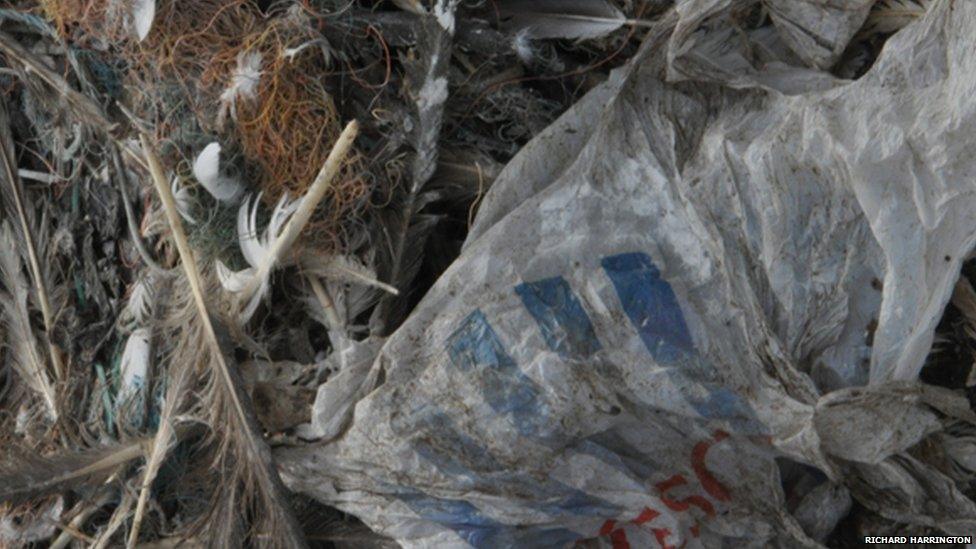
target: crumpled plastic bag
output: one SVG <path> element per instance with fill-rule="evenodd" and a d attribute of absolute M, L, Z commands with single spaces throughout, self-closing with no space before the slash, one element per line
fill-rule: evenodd
<path fill-rule="evenodd" d="M 498 177 L 480 210 L 462 253 L 370 364 L 358 356 L 350 373 L 323 384 L 310 432 L 324 437 L 315 445 L 276 453 L 288 486 L 339 508 L 408 547 L 555 547 L 594 537 L 614 546 L 816 545 L 831 531 L 854 499 L 887 518 L 959 534 L 976 529 L 976 506 L 956 486 L 971 456 L 973 415 L 964 396 L 915 382 L 932 342 L 934 330 L 976 236 L 976 156 L 970 152 L 976 123 L 976 56 L 971 54 L 976 2 L 936 0 L 925 17 L 891 37 L 872 69 L 857 81 L 840 80 L 819 69 L 834 60 L 863 20 L 867 1 L 849 10 L 770 2 L 775 28 L 730 34 L 729 19 L 742 4 L 725 0 L 684 0 L 662 19 L 637 56 L 525 147 Z M 957 475 L 912 450 L 922 442 L 947 448 Z M 816 491 L 799 503 L 784 488 L 785 473 Z M 804 36 L 816 36 L 819 49 L 808 49 Z M 328 406 L 322 394 L 341 397 Z"/>

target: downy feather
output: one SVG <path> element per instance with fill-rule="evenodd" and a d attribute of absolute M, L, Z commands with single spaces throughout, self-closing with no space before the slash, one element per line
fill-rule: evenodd
<path fill-rule="evenodd" d="M 193 200 L 190 192 L 186 185 L 182 184 L 178 177 L 173 177 L 171 184 L 171 191 L 173 192 L 179 214 L 188 222 L 195 225 L 197 221 L 192 215 Z"/>
<path fill-rule="evenodd" d="M 602 37 L 618 29 L 624 25 L 638 23 L 627 19 L 623 13 L 607 0 L 503 0 L 498 3 L 498 10 L 501 17 L 502 27 L 510 32 L 523 33 L 529 38 L 538 39 L 590 39 Z"/>
<path fill-rule="evenodd" d="M 533 63 L 535 56 L 530 39 L 529 31 L 526 29 L 522 29 L 516 33 L 511 45 L 517 56 L 523 64 L 530 65 Z"/>
<path fill-rule="evenodd" d="M 223 91 L 220 98 L 221 108 L 218 117 L 218 126 L 222 126 L 228 113 L 236 121 L 237 115 L 237 103 L 239 99 L 251 99 L 256 97 L 261 76 L 262 56 L 260 52 L 242 52 L 237 55 L 237 64 L 229 86 Z"/>
<path fill-rule="evenodd" d="M 64 508 L 64 497 L 55 497 L 34 505 L 21 506 L 17 508 L 8 508 L 0 507 L 0 547 L 29 547 L 33 543 L 42 542 L 50 538 L 58 531 L 58 527 Z"/>
<path fill-rule="evenodd" d="M 130 294 L 122 313 L 122 320 L 127 323 L 131 322 L 139 326 L 144 326 L 149 320 L 153 311 L 155 295 L 155 282 L 152 276 L 148 276 L 140 277 L 132 286 Z"/>
<path fill-rule="evenodd" d="M 219 143 L 211 142 L 198 155 L 194 162 L 193 169 L 194 176 L 209 193 L 218 201 L 228 204 L 236 204 L 245 191 L 240 182 L 233 178 L 223 175 L 220 171 L 220 157 L 221 147 Z"/>

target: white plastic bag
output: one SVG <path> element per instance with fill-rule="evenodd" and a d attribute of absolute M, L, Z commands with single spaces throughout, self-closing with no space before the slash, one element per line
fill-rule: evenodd
<path fill-rule="evenodd" d="M 740 48 L 718 48 L 731 1 L 686 0 L 662 20 L 638 56 L 531 142 L 502 172 L 482 206 L 462 254 L 381 350 L 368 375 L 359 369 L 325 392 L 362 395 L 346 428 L 320 428 L 330 436 L 315 446 L 278 452 L 288 486 L 345 510 L 408 547 L 553 547 L 597 537 L 615 546 L 710 547 L 731 539 L 747 545 L 814 543 L 827 534 L 854 497 L 888 517 L 958 533 L 976 527 L 976 508 L 943 473 L 903 451 L 951 422 L 973 421 L 965 398 L 902 381 L 916 379 L 961 265 L 976 236 L 976 156 L 971 153 L 976 122 L 976 57 L 972 53 L 976 3 L 936 0 L 925 18 L 896 34 L 869 73 L 853 83 L 798 65 L 789 33 L 748 35 Z M 781 478 L 783 463 L 810 470 L 822 495 L 789 513 Z M 817 22 L 839 41 L 816 55 L 819 60 L 837 54 L 859 22 Z M 756 44 L 767 46 L 771 57 L 757 61 L 746 54 Z"/>

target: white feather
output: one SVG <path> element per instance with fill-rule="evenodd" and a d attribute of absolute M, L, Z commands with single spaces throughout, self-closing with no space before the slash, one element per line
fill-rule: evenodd
<path fill-rule="evenodd" d="M 145 414 L 145 404 L 151 354 L 150 349 L 150 334 L 147 328 L 138 328 L 131 333 L 126 343 L 120 362 L 121 381 L 118 395 L 115 402 L 115 410 L 122 410 L 128 424 L 137 427 L 142 425 Z"/>
<path fill-rule="evenodd" d="M 513 48 L 520 60 L 527 65 L 531 65 L 534 59 L 534 55 L 531 44 L 528 31 L 524 29 L 515 34 L 513 41 Z"/>
<path fill-rule="evenodd" d="M 457 0 L 450 1 L 448 0 L 442 0 L 434 4 L 433 11 L 435 16 L 440 26 L 449 34 L 453 35 L 455 31 L 455 21 L 454 12 L 455 6 L 450 4 L 456 4 Z"/>
<path fill-rule="evenodd" d="M 262 252 L 262 247 L 257 228 L 257 211 L 260 200 L 260 193 L 254 203 L 253 208 L 250 207 L 250 197 L 245 198 L 243 203 L 238 210 L 237 226 L 238 238 L 241 251 L 248 264 L 252 266 L 259 262 Z"/>
<path fill-rule="evenodd" d="M 292 63 L 298 55 L 310 47 L 317 45 L 322 55 L 322 59 L 327 67 L 331 67 L 337 58 L 343 58 L 346 56 L 340 51 L 334 50 L 328 40 L 323 37 L 321 37 L 303 43 L 297 46 L 283 49 L 280 57 Z"/>
<path fill-rule="evenodd" d="M 418 108 L 422 111 L 428 110 L 442 104 L 447 100 L 449 95 L 448 88 L 448 82 L 446 78 L 440 77 L 439 78 L 427 79 L 420 91 L 417 101 Z"/>
<path fill-rule="evenodd" d="M 290 201 L 286 193 L 280 199 L 273 211 L 268 225 L 260 236 L 257 227 L 257 212 L 260 201 L 260 194 L 251 207 L 250 197 L 245 199 L 238 212 L 238 236 L 241 252 L 250 267 L 236 272 L 231 270 L 218 260 L 216 267 L 218 276 L 224 289 L 233 293 L 239 293 L 250 287 L 258 288 L 242 312 L 242 316 L 245 321 L 251 317 L 268 289 L 270 273 L 276 265 L 271 265 L 261 270 L 262 265 L 271 261 L 271 248 L 280 235 L 289 218 L 299 206 L 300 201 Z M 265 272 L 261 280 L 254 280 L 260 272 Z M 278 264 L 284 263 L 279 259 Z"/>
<path fill-rule="evenodd" d="M 618 8 L 606 0 L 500 0 L 498 6 L 504 28 L 512 32 L 526 32 L 533 39 L 590 39 L 602 37 L 618 29 L 625 24 L 643 24 L 643 22 L 628 20 Z"/>
<path fill-rule="evenodd" d="M 141 42 L 147 37 L 152 25 L 155 15 L 155 0 L 133 0 L 132 7 L 132 18 L 138 40 Z"/>
<path fill-rule="evenodd" d="M 297 202 L 290 202 L 286 194 L 280 199 L 273 212 L 263 237 L 258 237 L 256 222 L 257 200 L 254 207 L 250 209 L 250 198 L 246 199 L 238 214 L 238 235 L 242 253 L 254 271 L 239 293 L 239 300 L 250 300 L 242 314 L 244 323 L 249 319 L 262 296 L 267 292 L 271 273 L 280 264 L 287 264 L 294 259 L 292 248 L 337 174 L 358 133 L 357 121 L 351 121 L 340 135 L 315 179 L 304 195 Z M 232 281 L 231 273 L 225 269 L 224 280 Z"/>
<path fill-rule="evenodd" d="M 302 266 L 305 271 L 318 276 L 332 282 L 347 283 L 377 288 L 394 295 L 399 295 L 399 291 L 394 287 L 378 280 L 375 271 L 353 256 L 343 255 L 334 255 L 327 258 L 323 258 L 316 256 L 303 258 Z"/>
<path fill-rule="evenodd" d="M 287 193 L 280 198 L 273 211 L 267 227 L 262 235 L 258 237 L 257 220 L 257 213 L 260 202 L 260 193 L 250 208 L 250 198 L 245 199 L 238 212 L 238 236 L 242 253 L 250 266 L 256 268 L 266 261 L 273 243 L 278 237 L 289 218 L 299 206 L 300 201 L 290 201 Z"/>
<path fill-rule="evenodd" d="M 189 223 L 195 225 L 196 221 L 191 213 L 193 202 L 191 194 L 188 188 L 180 182 L 179 178 L 174 177 L 171 183 L 171 187 L 179 214 Z"/>
<path fill-rule="evenodd" d="M 392 0 L 394 5 L 403 10 L 412 13 L 419 15 L 424 15 L 427 13 L 425 8 L 419 0 Z"/>
<path fill-rule="evenodd" d="M 250 278 L 254 276 L 255 272 L 255 268 L 247 268 L 240 271 L 233 271 L 226 266 L 221 260 L 216 260 L 216 272 L 219 280 L 223 288 L 229 292 L 236 293 L 244 290 Z"/>
<path fill-rule="evenodd" d="M 126 343 L 120 362 L 121 381 L 120 400 L 124 400 L 121 395 L 131 395 L 146 387 L 150 358 L 149 330 L 145 328 L 138 328 L 131 333 Z"/>
<path fill-rule="evenodd" d="M 194 176 L 213 197 L 219 201 L 229 204 L 234 204 L 238 202 L 244 191 L 243 187 L 236 179 L 222 175 L 220 171 L 220 157 L 221 147 L 219 143 L 213 141 L 202 150 L 194 161 L 193 170 Z"/>
<path fill-rule="evenodd" d="M 123 312 L 126 319 L 130 319 L 138 325 L 144 325 L 149 319 L 152 313 L 153 308 L 154 290 L 152 278 L 139 278 L 133 285 L 130 295 Z"/>
<path fill-rule="evenodd" d="M 231 83 L 222 93 L 220 98 L 221 104 L 221 109 L 218 116 L 218 125 L 222 125 L 228 112 L 235 121 L 237 114 L 237 100 L 242 99 L 251 99 L 256 97 L 261 76 L 262 56 L 260 52 L 242 52 L 237 55 L 237 65 L 231 79 Z"/>

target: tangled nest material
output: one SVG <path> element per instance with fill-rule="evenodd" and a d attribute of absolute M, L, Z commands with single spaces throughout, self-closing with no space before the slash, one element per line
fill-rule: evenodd
<path fill-rule="evenodd" d="M 118 50 L 126 65 L 125 82 L 133 112 L 149 117 L 158 140 L 171 144 L 197 143 L 206 135 L 215 135 L 246 159 L 243 171 L 262 193 L 267 204 L 272 205 L 286 192 L 298 197 L 307 190 L 342 129 L 334 101 L 324 84 L 330 77 L 328 46 L 315 32 L 311 14 L 295 4 L 284 13 L 263 14 L 250 0 L 182 2 L 178 0 L 158 1 L 151 31 L 143 41 L 132 40 L 121 3 L 116 0 L 49 0 L 43 5 L 64 35 L 82 40 L 99 37 Z M 327 248 L 339 249 L 342 219 L 362 210 L 367 185 L 361 157 L 354 153 L 346 163 L 341 179 L 330 190 L 324 202 L 323 215 L 312 224 L 313 232 Z M 195 152 L 175 146 L 163 150 L 166 160 L 190 156 Z"/>

